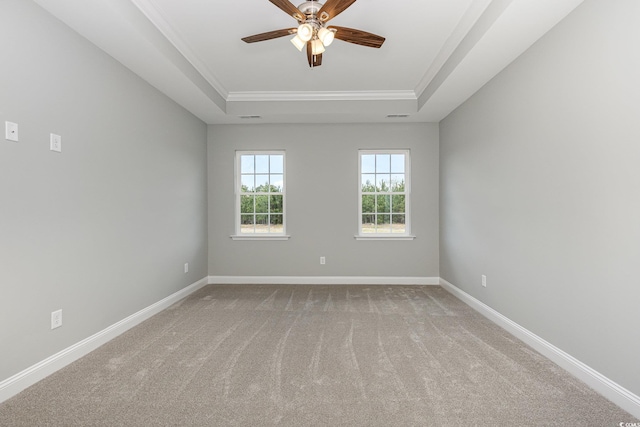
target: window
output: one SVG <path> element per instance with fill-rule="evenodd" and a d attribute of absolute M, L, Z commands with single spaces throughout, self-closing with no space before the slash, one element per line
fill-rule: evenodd
<path fill-rule="evenodd" d="M 267 238 L 289 238 L 285 234 L 285 155 L 284 151 L 272 152 L 255 152 L 237 151 L 236 156 L 236 234 L 232 237 L 236 239 Z"/>
<path fill-rule="evenodd" d="M 359 228 L 356 238 L 360 239 L 375 238 L 383 238 L 412 239 L 410 232 L 409 208 L 410 204 L 410 166 L 408 150 L 359 150 L 359 210 L 358 214 Z"/>

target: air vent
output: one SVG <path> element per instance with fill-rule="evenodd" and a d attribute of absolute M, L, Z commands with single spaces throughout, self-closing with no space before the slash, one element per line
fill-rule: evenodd
<path fill-rule="evenodd" d="M 240 119 L 259 119 L 262 117 L 258 115 L 242 115 L 244 116 L 239 116 Z"/>
<path fill-rule="evenodd" d="M 389 118 L 405 118 L 409 117 L 409 114 L 390 114 L 385 117 Z"/>

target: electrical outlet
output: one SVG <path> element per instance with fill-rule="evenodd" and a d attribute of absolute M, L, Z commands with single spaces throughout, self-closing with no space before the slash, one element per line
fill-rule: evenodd
<path fill-rule="evenodd" d="M 62 311 L 61 309 L 51 313 L 51 329 L 54 329 L 62 326 Z"/>
<path fill-rule="evenodd" d="M 481 283 L 483 287 L 487 287 L 487 279 L 486 275 L 482 275 L 481 278 Z"/>
<path fill-rule="evenodd" d="M 320 263 L 321 265 L 325 265 L 326 263 L 326 258 L 323 256 L 321 256 L 320 259 Z"/>
<path fill-rule="evenodd" d="M 188 273 L 189 269 L 189 263 L 185 263 L 184 266 L 184 273 Z"/>
<path fill-rule="evenodd" d="M 61 144 L 61 137 L 62 136 L 51 133 L 50 136 L 50 150 L 53 151 L 57 152 L 61 152 L 62 149 Z"/>

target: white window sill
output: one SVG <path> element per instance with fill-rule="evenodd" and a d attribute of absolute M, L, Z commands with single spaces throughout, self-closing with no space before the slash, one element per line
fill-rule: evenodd
<path fill-rule="evenodd" d="M 386 241 L 395 240 L 399 241 L 402 240 L 413 240 L 417 237 L 413 235 L 405 235 L 383 234 L 373 234 L 369 235 L 356 235 L 354 236 L 356 240 L 388 240 Z"/>
<path fill-rule="evenodd" d="M 247 241 L 245 240 L 258 241 L 263 240 L 272 241 L 282 241 L 290 239 L 290 235 L 270 235 L 266 234 L 262 235 L 256 234 L 244 234 L 242 235 L 231 235 L 230 237 L 234 240 L 242 240 Z"/>

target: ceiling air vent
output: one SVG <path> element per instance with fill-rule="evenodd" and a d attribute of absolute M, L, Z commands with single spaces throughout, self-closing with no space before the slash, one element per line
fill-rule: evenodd
<path fill-rule="evenodd" d="M 259 119 L 262 117 L 258 115 L 242 115 L 244 116 L 239 116 L 240 119 Z"/>
<path fill-rule="evenodd" d="M 409 117 L 409 114 L 390 114 L 385 117 L 389 118 L 405 118 Z"/>

